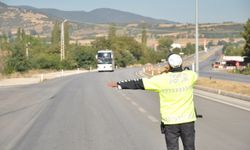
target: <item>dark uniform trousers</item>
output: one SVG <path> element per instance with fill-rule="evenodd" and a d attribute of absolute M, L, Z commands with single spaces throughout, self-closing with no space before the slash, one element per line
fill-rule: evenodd
<path fill-rule="evenodd" d="M 165 134 L 165 138 L 168 150 L 179 150 L 179 137 L 181 138 L 184 148 L 184 150 L 195 150 L 195 131 L 194 122 L 190 122 L 190 123 L 179 124 L 173 125 L 165 125 L 164 134 Z"/>

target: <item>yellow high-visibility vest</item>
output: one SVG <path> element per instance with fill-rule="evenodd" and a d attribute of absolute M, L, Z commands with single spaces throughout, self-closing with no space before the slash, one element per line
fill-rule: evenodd
<path fill-rule="evenodd" d="M 149 79 L 147 78 L 143 78 L 143 82 L 145 90 L 151 90 L 159 93 L 160 99 L 160 107 L 161 119 L 164 124 L 177 124 L 191 122 L 196 120 L 196 116 L 194 107 L 193 96 L 193 88 L 194 84 L 197 79 L 197 74 L 194 72 L 190 70 L 184 70 L 186 71 L 178 72 L 170 72 L 161 74 L 153 77 Z"/>

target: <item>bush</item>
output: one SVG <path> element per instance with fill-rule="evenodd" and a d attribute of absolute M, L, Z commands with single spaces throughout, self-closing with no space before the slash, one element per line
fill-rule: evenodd
<path fill-rule="evenodd" d="M 236 71 L 242 74 L 249 75 L 250 75 L 250 66 L 248 66 L 248 67 L 242 70 L 241 70 Z"/>
<path fill-rule="evenodd" d="M 52 54 L 43 54 L 45 53 L 41 54 L 35 57 L 32 62 L 33 62 L 33 67 L 37 69 L 55 69 L 59 70 L 60 68 L 60 59 L 58 55 Z"/>
<path fill-rule="evenodd" d="M 14 72 L 24 72 L 30 69 L 31 68 L 31 64 L 29 60 L 18 50 L 13 50 L 11 55 L 6 58 L 5 62 L 5 66 L 3 72 L 5 74 L 10 74 Z"/>
<path fill-rule="evenodd" d="M 129 65 L 134 64 L 136 59 L 135 59 L 131 53 L 127 50 L 121 50 L 119 51 L 115 51 L 115 64 L 120 67 L 125 67 Z"/>
<path fill-rule="evenodd" d="M 96 56 L 96 51 L 94 50 L 90 47 L 81 47 L 81 48 L 74 50 L 73 54 L 73 58 L 72 58 L 75 62 L 75 66 L 77 67 L 81 67 L 87 69 L 92 66 L 96 66 L 96 61 L 95 54 Z"/>
<path fill-rule="evenodd" d="M 62 69 L 72 69 L 77 68 L 77 63 L 72 60 L 66 60 L 66 59 L 62 61 L 61 60 L 59 68 Z"/>

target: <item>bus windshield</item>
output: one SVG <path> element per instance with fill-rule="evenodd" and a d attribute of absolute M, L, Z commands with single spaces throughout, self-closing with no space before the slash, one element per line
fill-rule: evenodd
<path fill-rule="evenodd" d="M 99 64 L 112 64 L 112 60 L 111 53 L 98 53 L 97 57 L 98 63 Z"/>

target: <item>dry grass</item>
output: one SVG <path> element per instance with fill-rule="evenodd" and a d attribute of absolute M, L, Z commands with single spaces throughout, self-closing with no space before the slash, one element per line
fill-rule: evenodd
<path fill-rule="evenodd" d="M 201 77 L 200 76 L 197 82 L 197 85 L 201 85 L 202 86 L 211 88 L 215 89 L 219 89 L 225 91 L 231 92 L 239 94 L 247 95 L 250 96 L 250 84 L 238 82 L 233 81 L 229 81 L 216 79 L 212 79 Z"/>
<path fill-rule="evenodd" d="M 3 79 L 18 78 L 28 78 L 38 74 L 45 73 L 49 73 L 57 71 L 55 70 L 30 70 L 30 71 L 22 73 L 16 72 L 17 73 L 13 73 L 9 75 L 4 75 L 0 74 L 0 80 Z"/>

